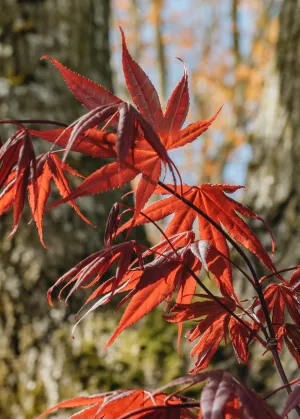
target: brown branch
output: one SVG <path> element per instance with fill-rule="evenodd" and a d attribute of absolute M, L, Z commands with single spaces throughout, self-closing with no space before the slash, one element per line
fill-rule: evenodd
<path fill-rule="evenodd" d="M 278 354 L 277 349 L 278 344 L 268 309 L 263 293 L 263 290 L 254 267 L 246 254 L 227 232 L 205 213 L 199 208 L 165 184 L 159 180 L 158 184 L 164 189 L 174 196 L 175 196 L 195 211 L 204 218 L 222 234 L 233 246 L 245 261 L 254 279 L 254 284 L 252 283 L 257 293 L 262 309 L 264 313 L 269 335 L 263 327 L 262 331 L 268 343 L 268 348 L 271 352 L 279 374 L 288 394 L 292 392 L 291 388 Z M 300 418 L 300 409 L 297 405 L 295 409 Z M 204 286 L 202 283 L 202 287 L 204 290 Z"/>
<path fill-rule="evenodd" d="M 240 323 L 252 334 L 254 334 L 255 337 L 266 349 L 267 345 L 267 341 L 264 341 L 257 333 L 257 332 L 252 330 L 244 320 L 239 317 L 216 296 L 203 284 L 195 273 L 182 259 L 173 245 L 169 239 L 163 231 L 158 224 L 142 211 L 140 213 L 152 223 L 160 232 L 166 240 L 178 258 L 178 262 L 180 262 L 185 269 L 187 269 L 201 288 L 215 301 L 226 311 Z M 124 204 L 120 204 L 126 207 L 134 212 L 134 209 Z M 157 252 L 160 256 L 168 258 L 166 256 L 155 251 L 156 254 Z M 245 310 L 241 309 L 247 314 L 249 314 Z"/>

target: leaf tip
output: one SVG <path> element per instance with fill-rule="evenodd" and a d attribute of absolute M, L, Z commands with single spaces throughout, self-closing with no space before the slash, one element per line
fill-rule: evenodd
<path fill-rule="evenodd" d="M 8 237 L 9 239 L 13 237 L 17 230 L 18 226 L 19 225 L 15 225 Z"/>
<path fill-rule="evenodd" d="M 52 300 L 52 289 L 50 288 L 47 292 L 47 299 L 50 306 L 52 307 L 54 306 Z"/>
<path fill-rule="evenodd" d="M 123 29 L 119 24 L 119 28 L 122 38 L 125 36 L 124 33 Z"/>

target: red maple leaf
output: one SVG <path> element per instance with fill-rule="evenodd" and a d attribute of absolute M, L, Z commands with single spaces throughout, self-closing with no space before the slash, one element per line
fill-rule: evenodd
<path fill-rule="evenodd" d="M 300 295 L 300 266 L 298 266 L 297 269 L 292 275 L 289 282 L 290 287 L 299 295 Z"/>
<path fill-rule="evenodd" d="M 26 191 L 28 192 L 28 197 L 33 217 L 37 227 L 41 243 L 46 247 L 43 238 L 42 225 L 46 204 L 50 194 L 51 186 L 51 180 L 54 180 L 61 197 L 69 196 L 71 192 L 69 182 L 65 175 L 66 172 L 74 176 L 84 178 L 78 172 L 65 163 L 63 163 L 56 153 L 45 153 L 36 158 L 34 153 L 30 135 L 26 130 L 20 130 L 8 141 L 7 141 L 0 151 L 0 160 L 3 159 L 3 165 L 1 168 L 5 174 L 1 179 L 4 187 L 0 196 L 0 215 L 7 211 L 14 205 L 14 220 L 13 229 L 10 235 L 14 234 L 20 222 L 24 206 Z M 84 221 L 91 224 L 87 218 L 82 214 L 75 202 L 71 199 L 70 204 Z M 10 165 L 6 162 L 10 157 Z M 6 169 L 9 167 L 11 172 Z"/>
<path fill-rule="evenodd" d="M 195 366 L 190 373 L 194 373 L 206 368 L 216 351 L 221 341 L 226 339 L 226 336 L 229 330 L 229 336 L 235 350 L 238 360 L 248 364 L 249 355 L 248 348 L 248 343 L 250 332 L 235 319 L 231 317 L 227 310 L 218 303 L 219 300 L 234 313 L 236 305 L 233 299 L 226 297 L 218 298 L 218 302 L 204 293 L 199 296 L 206 300 L 191 303 L 193 304 L 176 304 L 171 310 L 172 314 L 164 316 L 167 321 L 176 323 L 185 321 L 198 319 L 203 317 L 192 330 L 187 333 L 188 339 L 191 342 L 200 337 L 199 341 L 194 347 L 191 352 L 191 356 L 197 355 L 197 360 Z M 246 322 L 249 327 L 250 323 Z"/>
<path fill-rule="evenodd" d="M 276 270 L 268 254 L 256 236 L 239 215 L 250 217 L 265 222 L 259 216 L 249 209 L 226 195 L 225 194 L 232 193 L 244 186 L 219 185 L 203 184 L 198 187 L 191 187 L 187 185 L 183 185 L 183 197 L 206 214 L 221 227 L 222 225 L 226 230 L 235 240 L 243 245 L 260 259 L 270 271 Z M 151 222 L 148 220 L 158 221 L 172 214 L 173 218 L 168 224 L 165 233 L 168 237 L 181 232 L 192 230 L 195 220 L 198 219 L 199 227 L 199 231 L 201 239 L 206 240 L 224 256 L 223 262 L 227 267 L 218 278 L 224 285 L 223 295 L 226 295 L 226 290 L 232 289 L 231 280 L 231 267 L 229 249 L 227 242 L 223 234 L 215 228 L 212 224 L 175 196 L 171 196 L 154 203 L 147 207 L 143 212 L 147 217 L 140 215 L 135 221 L 135 225 L 140 225 Z M 155 193 L 163 195 L 168 193 L 161 187 L 157 187 Z M 130 227 L 131 222 L 127 222 L 118 230 L 120 232 Z M 174 190 L 173 185 L 166 185 L 170 188 Z M 208 261 L 209 267 L 213 261 Z"/>
<path fill-rule="evenodd" d="M 282 279 L 280 284 L 272 283 L 267 286 L 263 291 L 265 301 L 269 314 L 272 315 L 272 323 L 276 333 L 278 333 L 279 328 L 284 325 L 286 312 L 288 312 L 296 325 L 300 326 L 300 304 L 298 298 L 298 293 L 299 273 L 298 269 L 291 277 L 290 281 L 286 281 Z M 256 314 L 260 321 L 263 323 L 265 322 L 265 317 L 263 309 L 260 307 Z M 252 305 L 252 310 L 260 304 L 258 297 Z M 261 280 L 262 283 L 265 278 L 264 276 Z"/>
<path fill-rule="evenodd" d="M 122 38 L 123 70 L 128 89 L 134 102 L 143 118 L 149 123 L 153 130 L 153 135 L 157 135 L 163 147 L 167 151 L 184 145 L 195 140 L 200 135 L 207 130 L 218 114 L 209 120 L 196 122 L 183 129 L 189 106 L 188 78 L 185 66 L 183 77 L 171 95 L 165 113 L 162 111 L 157 92 L 148 77 L 138 64 L 132 59 L 127 48 L 123 31 Z M 162 154 L 153 148 L 143 137 L 142 133 L 137 129 L 132 156 L 127 155 L 120 170 L 118 163 L 110 163 L 92 174 L 70 195 L 69 199 L 74 199 L 83 196 L 101 192 L 121 186 L 135 178 L 138 173 L 142 173 L 136 192 L 136 201 L 135 216 L 137 216 L 154 191 L 161 174 L 162 166 Z M 114 106 L 123 106 L 124 102 L 103 88 L 83 77 L 78 75 L 51 58 L 51 62 L 58 68 L 72 92 L 89 109 L 94 110 L 104 105 L 111 105 L 116 113 L 118 109 Z M 70 139 L 73 130 L 66 130 L 34 131 L 34 134 L 49 141 L 82 153 L 101 157 L 101 134 L 106 141 L 105 134 L 115 141 L 110 157 L 117 157 L 117 146 L 118 137 L 98 130 L 92 132 L 98 131 L 99 146 L 96 155 L 91 152 L 90 132 L 81 132 L 84 138 L 80 140 L 73 136 L 70 144 Z M 125 117 L 122 126 L 133 127 L 131 117 Z M 110 125 L 116 126 L 116 119 L 124 115 L 123 114 L 115 116 Z M 57 205 L 67 202 L 68 198 L 58 202 Z M 105 143 L 103 157 L 107 157 Z M 127 133 L 123 131 L 125 139 Z M 84 131 L 88 127 L 84 125 Z M 144 136 L 148 129 L 144 130 Z M 114 113 L 111 110 L 110 116 Z"/>
<path fill-rule="evenodd" d="M 33 184 L 32 193 L 32 201 L 34 206 L 36 205 L 37 195 L 36 176 L 37 164 L 30 133 L 27 129 L 23 128 L 15 133 L 0 149 L 0 162 L 1 166 L 0 177 L 0 189 L 4 187 L 0 196 L 0 214 L 4 213 L 14 204 L 14 211 L 13 216 L 14 218 L 12 230 L 10 237 L 15 233 L 19 225 L 22 215 L 24 206 L 26 191 L 29 183 Z"/>
<path fill-rule="evenodd" d="M 278 330 L 276 337 L 279 342 L 278 349 L 278 351 L 280 351 L 282 346 L 283 340 L 283 338 L 287 346 L 292 356 L 293 356 L 297 363 L 300 369 L 300 326 L 295 325 L 290 323 L 285 323 L 285 324 L 279 327 Z"/>
<path fill-rule="evenodd" d="M 29 196 L 29 200 L 34 220 L 38 229 L 41 242 L 44 246 L 42 226 L 45 209 L 51 190 L 51 180 L 53 180 L 61 196 L 65 197 L 70 195 L 71 191 L 68 179 L 66 178 L 65 173 L 68 173 L 74 176 L 84 178 L 82 175 L 61 160 L 56 153 L 47 153 L 39 157 L 39 172 L 36 181 L 37 191 L 38 189 L 36 205 L 34 207 L 33 194 L 34 183 L 28 184 Z M 83 215 L 75 202 L 72 200 L 69 202 L 79 216 L 87 223 L 91 224 L 89 220 Z"/>
<path fill-rule="evenodd" d="M 100 306 L 108 303 L 115 293 L 127 293 L 118 306 L 119 307 L 130 300 L 117 328 L 106 346 L 111 345 L 118 335 L 127 328 L 142 318 L 163 301 L 169 302 L 173 295 L 177 291 L 176 303 L 191 303 L 196 287 L 196 282 L 190 272 L 185 266 L 186 264 L 197 275 L 201 268 L 201 263 L 190 250 L 190 243 L 193 238 L 190 234 L 183 234 L 172 237 L 170 243 L 165 240 L 141 255 L 140 246 L 134 241 L 109 246 L 89 256 L 57 280 L 55 284 L 48 290 L 48 297 L 50 304 L 53 290 L 64 283 L 63 291 L 68 285 L 73 285 L 67 296 L 66 301 L 76 289 L 80 287 L 89 288 L 100 282 L 104 273 L 118 258 L 119 263 L 116 275 L 97 286 L 87 300 L 83 307 L 96 299 L 95 303 L 90 307 L 80 321 L 88 314 Z M 144 265 L 142 259 L 152 253 L 157 254 L 154 260 Z M 138 257 L 134 262 L 130 264 L 133 249 Z M 181 331 L 181 324 L 179 324 L 179 338 Z M 140 267 L 135 267 L 136 262 L 139 262 Z"/>
<path fill-rule="evenodd" d="M 200 402 L 201 412 L 198 417 L 200 419 L 219 419 L 223 412 L 225 419 L 257 418 L 276 419 L 282 418 L 265 401 L 252 390 L 245 386 L 229 373 L 221 370 L 215 370 L 213 371 L 207 371 L 176 379 L 161 388 L 162 391 L 169 387 L 180 386 L 185 386 L 189 388 L 199 383 L 207 381 L 200 397 Z M 242 412 L 242 416 L 238 416 L 238 412 Z"/>
<path fill-rule="evenodd" d="M 144 267 L 141 252 L 141 246 L 135 241 L 131 241 L 129 242 L 125 242 L 113 246 L 109 246 L 89 256 L 70 270 L 57 280 L 55 284 L 48 290 L 48 300 L 51 306 L 52 304 L 51 294 L 55 288 L 65 282 L 67 282 L 64 288 L 75 282 L 66 299 L 66 304 L 68 299 L 78 287 L 85 285 L 86 287 L 90 287 L 101 280 L 103 275 L 118 258 L 119 262 L 116 274 L 113 279 L 108 282 L 111 284 L 109 302 L 114 292 L 122 282 L 124 276 L 128 271 L 133 252 L 134 250 L 140 262 L 140 268 L 143 272 Z M 86 286 L 86 282 L 91 279 L 93 281 Z"/>
<path fill-rule="evenodd" d="M 153 393 L 141 390 L 124 390 L 104 393 L 98 395 L 73 398 L 60 403 L 48 409 L 37 418 L 40 419 L 58 409 L 67 408 L 84 407 L 88 406 L 87 408 L 71 416 L 70 419 L 74 418 L 87 419 L 113 419 L 126 417 L 131 413 L 130 417 L 138 418 L 183 419 L 196 419 L 196 416 L 189 409 L 182 407 L 183 401 L 178 397 L 168 397 L 163 393 Z"/>

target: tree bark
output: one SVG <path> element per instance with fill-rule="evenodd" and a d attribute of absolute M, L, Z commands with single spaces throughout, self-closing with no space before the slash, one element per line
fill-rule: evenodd
<path fill-rule="evenodd" d="M 101 248 L 106 215 L 112 205 L 121 195 L 120 191 L 85 199 L 79 204 L 89 219 L 99 226 L 96 230 L 83 223 L 67 204 L 45 215 L 45 239 L 51 250 L 41 248 L 34 222 L 27 226 L 24 220 L 13 240 L 7 239 L 12 225 L 11 215 L 2 216 L 0 227 L 0 331 L 1 335 L 0 350 L 0 418 L 32 418 L 59 400 L 74 396 L 83 390 L 92 393 L 113 385 L 113 378 L 108 377 L 112 367 L 104 362 L 97 347 L 103 347 L 107 337 L 107 320 L 102 316 L 92 317 L 78 330 L 74 343 L 71 338 L 70 323 L 75 323 L 69 314 L 78 310 L 83 299 L 79 297 L 71 302 L 71 308 L 58 307 L 50 310 L 46 298 L 46 291 L 61 274 L 88 255 Z M 42 55 L 51 55 L 70 68 L 111 89 L 112 77 L 110 65 L 109 28 L 110 0 L 19 1 L 15 0 L 2 0 L 0 18 L 0 114 L 3 119 L 19 119 L 32 118 L 55 119 L 69 123 L 85 111 L 68 90 L 58 72 L 47 61 L 39 61 Z M 99 167 L 100 161 L 78 157 L 72 161 L 80 171 L 86 173 Z M 106 364 L 108 372 L 103 371 Z M 31 220 L 27 212 L 27 221 Z"/>
<path fill-rule="evenodd" d="M 277 240 L 277 248 L 275 261 L 280 268 L 300 263 L 300 254 L 296 250 L 300 235 L 299 225 L 300 189 L 300 167 L 299 163 L 300 151 L 300 40 L 300 0 L 285 0 L 282 7 L 280 18 L 280 32 L 276 57 L 270 69 L 253 140 L 253 161 L 249 168 L 247 184 L 249 188 L 247 195 L 247 200 L 255 210 L 264 215 L 273 231 Z"/>
<path fill-rule="evenodd" d="M 247 183 L 248 189 L 245 202 L 259 214 L 264 217 L 274 234 L 277 245 L 274 260 L 278 269 L 289 267 L 300 263 L 299 243 L 300 239 L 300 97 L 300 0 L 284 0 L 280 14 L 280 33 L 275 57 L 270 67 L 252 142 L 253 150 L 253 160 L 249 167 Z M 283 351 L 281 357 L 289 379 L 294 379 L 298 371 L 298 367 L 289 353 Z M 270 249 L 270 237 L 264 229 L 257 230 L 266 248 Z M 281 406 L 286 396 L 284 392 L 280 392 L 276 398 L 276 402 Z M 257 269 L 261 275 L 266 274 L 258 264 Z M 281 383 L 272 378 L 273 387 Z M 251 292 L 245 288 L 243 292 Z"/>

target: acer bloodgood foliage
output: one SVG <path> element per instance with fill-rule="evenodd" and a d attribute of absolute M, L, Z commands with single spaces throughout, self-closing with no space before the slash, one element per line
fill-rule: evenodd
<path fill-rule="evenodd" d="M 80 413 L 76 413 L 73 418 L 115 418 L 119 417 L 190 418 L 217 419 L 220 415 L 226 418 L 282 418 L 258 395 L 224 371 L 201 371 L 208 367 L 221 341 L 231 342 L 238 361 L 250 365 L 250 348 L 259 345 L 262 351 L 270 351 L 284 385 L 269 395 L 285 387 L 289 395 L 283 415 L 296 408 L 300 400 L 299 387 L 292 391 L 279 358 L 282 345 L 286 346 L 300 367 L 300 269 L 299 265 L 279 272 L 259 239 L 247 225 L 242 216 L 263 221 L 258 215 L 229 196 L 243 186 L 201 184 L 196 186 L 184 184 L 174 163 L 168 155 L 169 150 L 181 147 L 195 140 L 211 126 L 219 111 L 210 120 L 194 122 L 183 129 L 189 107 L 188 73 L 185 64 L 183 77 L 173 91 L 163 112 L 157 92 L 146 74 L 132 58 L 127 48 L 124 35 L 121 30 L 123 72 L 134 106 L 122 100 L 104 88 L 68 69 L 51 57 L 53 65 L 59 70 L 71 91 L 88 110 L 86 114 L 68 126 L 55 121 L 0 121 L 17 125 L 17 131 L 0 147 L 0 215 L 13 208 L 13 223 L 11 235 L 15 234 L 22 217 L 26 194 L 42 245 L 46 246 L 43 235 L 43 218 L 49 209 L 67 202 L 88 223 L 75 202 L 77 198 L 121 187 L 140 175 L 135 194 L 135 207 L 126 205 L 126 195 L 121 203 L 115 203 L 108 217 L 104 240 L 104 248 L 89 256 L 57 280 L 48 293 L 48 301 L 52 305 L 52 293 L 60 287 L 59 300 L 66 289 L 65 303 L 80 288 L 90 289 L 91 293 L 84 304 L 85 313 L 77 323 L 93 310 L 108 303 L 117 294 L 123 295 L 117 308 L 127 305 L 119 324 L 107 344 L 107 349 L 121 333 L 164 301 L 166 313 L 164 320 L 178 324 L 178 347 L 180 342 L 183 322 L 193 320 L 193 327 L 187 334 L 188 340 L 196 343 L 191 353 L 196 359 L 191 376 L 175 380 L 169 386 L 189 386 L 205 381 L 206 385 L 199 401 L 186 398 L 179 390 L 167 396 L 163 389 L 153 393 L 140 390 L 125 390 L 69 400 L 47 410 L 47 414 L 58 408 L 87 407 Z M 69 152 L 76 152 L 96 158 L 110 158 L 111 162 L 103 166 L 85 178 L 65 162 Z M 144 223 L 153 223 L 162 233 L 161 241 L 149 249 L 129 238 L 133 228 Z M 254 298 L 241 300 L 236 291 L 232 273 L 233 264 L 242 274 L 244 279 L 252 284 L 255 294 Z M 259 279 L 248 255 L 249 252 L 261 262 L 270 273 Z M 35 138 L 49 141 L 53 145 L 48 152 L 36 156 L 34 149 Z M 61 128 L 46 130 L 26 129 L 25 123 L 39 123 L 55 124 Z M 62 198 L 57 202 L 47 207 L 53 180 Z M 83 177 L 82 183 L 72 191 L 68 180 L 69 176 Z M 114 263 L 118 264 L 115 275 L 104 281 L 102 276 Z M 165 184 L 161 179 L 167 169 L 171 172 L 174 184 Z M 152 194 L 168 196 L 144 208 Z M 244 263 L 242 267 L 231 259 L 231 253 L 235 249 Z M 168 216 L 172 216 L 164 231 L 156 223 Z M 295 270 L 288 281 L 282 277 L 282 272 Z M 132 212 L 131 220 L 122 223 L 122 215 Z M 123 243 L 119 235 L 127 230 L 127 238 Z"/>

